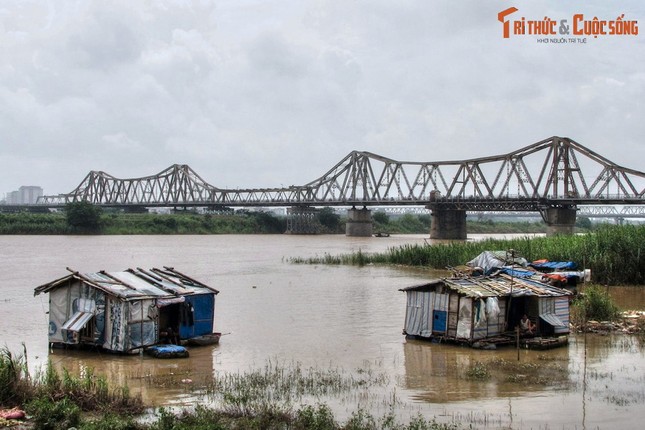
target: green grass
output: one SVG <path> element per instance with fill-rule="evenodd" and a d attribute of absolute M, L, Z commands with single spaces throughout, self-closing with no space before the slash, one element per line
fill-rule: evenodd
<path fill-rule="evenodd" d="M 325 264 L 349 264 L 353 265 L 382 264 L 421 266 L 436 269 L 441 269 L 463 265 L 483 251 L 515 249 L 516 253 L 531 261 L 542 259 L 553 261 L 575 261 L 580 268 L 591 269 L 594 282 L 613 285 L 620 284 L 645 285 L 645 225 L 610 226 L 605 224 L 593 232 L 577 235 L 562 235 L 532 238 L 527 236 L 513 239 L 487 239 L 482 241 L 456 242 L 434 245 L 405 245 L 391 249 L 382 253 L 366 254 L 360 251 L 353 253 L 334 256 L 330 255 L 310 258 L 291 258 L 292 263 Z"/>
<path fill-rule="evenodd" d="M 73 376 L 64 369 L 62 377 L 50 363 L 46 367 L 45 371 L 32 377 L 28 371 L 27 366 L 26 349 L 23 355 L 15 355 L 6 348 L 0 351 L 0 404 L 9 406 L 22 405 L 38 400 L 34 407 L 36 411 L 53 406 L 59 402 L 66 401 L 71 402 L 82 410 L 95 410 L 105 408 L 107 410 L 125 413 L 132 413 L 141 412 L 143 408 L 141 398 L 131 396 L 127 387 L 110 388 L 105 378 L 94 374 L 92 370 L 88 370 L 80 377 Z"/>
<path fill-rule="evenodd" d="M 268 213 L 239 211 L 235 214 L 199 214 L 191 212 L 168 214 L 142 213 L 127 213 L 103 212 L 100 216 L 97 228 L 88 229 L 77 228 L 69 225 L 65 213 L 34 214 L 30 213 L 0 214 L 0 234 L 33 234 L 42 235 L 47 234 L 58 235 L 87 233 L 91 234 L 122 235 L 153 234 L 157 235 L 178 234 L 260 234 L 283 233 L 286 228 L 286 220 Z"/>
<path fill-rule="evenodd" d="M 398 422 L 394 413 L 394 403 L 389 407 L 391 411 L 378 418 L 358 408 L 344 424 L 337 420 L 329 406 L 321 403 L 314 405 L 306 404 L 305 398 L 332 397 L 349 393 L 363 392 L 388 383 L 387 376 L 368 367 L 349 374 L 337 369 L 304 368 L 298 363 L 284 365 L 271 361 L 262 369 L 241 373 L 216 376 L 207 386 L 207 394 L 220 400 L 219 406 L 207 407 L 199 404 L 192 410 L 174 410 L 163 408 L 152 411 L 152 415 L 144 419 L 137 419 L 144 410 L 140 399 L 130 397 L 126 388 L 111 389 L 102 377 L 87 370 L 79 378 L 63 370 L 61 375 L 49 364 L 43 373 L 32 378 L 27 372 L 26 354 L 17 356 L 5 349 L 0 354 L 0 407 L 17 406 L 27 411 L 29 419 L 27 424 L 12 421 L 0 422 L 1 425 L 19 425 L 36 430 L 65 430 L 73 427 L 79 430 L 190 430 L 269 429 L 370 430 L 382 429 L 403 430 L 443 430 L 459 428 L 454 424 L 443 424 L 418 416 L 405 423 Z"/>

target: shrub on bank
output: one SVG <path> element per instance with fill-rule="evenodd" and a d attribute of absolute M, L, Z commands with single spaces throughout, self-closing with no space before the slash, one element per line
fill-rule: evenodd
<path fill-rule="evenodd" d="M 597 285 L 593 285 L 584 288 L 581 294 L 578 295 L 572 304 L 572 320 L 575 324 L 580 325 L 590 320 L 603 321 L 613 321 L 619 319 L 621 312 L 610 296 L 606 288 Z"/>
<path fill-rule="evenodd" d="M 34 426 L 34 430 L 66 430 L 78 426 L 81 420 L 81 408 L 71 400 L 65 397 L 59 400 L 53 400 L 45 396 L 30 401 L 27 405 L 26 409 Z"/>

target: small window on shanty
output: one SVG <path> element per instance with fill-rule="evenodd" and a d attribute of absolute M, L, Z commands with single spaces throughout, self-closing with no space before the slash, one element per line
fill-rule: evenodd
<path fill-rule="evenodd" d="M 93 341 L 97 340 L 97 337 L 95 337 L 95 317 L 92 317 L 82 329 L 81 329 L 79 333 L 81 342 L 82 341 Z"/>

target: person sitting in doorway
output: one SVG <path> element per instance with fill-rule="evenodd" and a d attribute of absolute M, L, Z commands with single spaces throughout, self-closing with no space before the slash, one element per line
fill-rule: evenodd
<path fill-rule="evenodd" d="M 528 317 L 525 313 L 520 322 L 520 328 L 523 333 L 533 335 L 535 330 L 536 326 Z"/>
<path fill-rule="evenodd" d="M 163 343 L 172 344 L 179 344 L 177 335 L 176 334 L 172 327 L 168 326 L 166 330 L 160 333 L 161 335 L 162 341 Z"/>

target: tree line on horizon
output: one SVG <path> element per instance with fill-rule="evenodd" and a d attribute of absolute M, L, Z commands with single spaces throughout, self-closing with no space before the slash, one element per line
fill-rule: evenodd
<path fill-rule="evenodd" d="M 285 232 L 287 227 L 286 217 L 271 212 L 242 210 L 219 213 L 199 213 L 193 210 L 175 211 L 169 214 L 151 213 L 131 213 L 114 210 L 105 210 L 99 206 L 84 202 L 68 203 L 63 212 L 39 213 L 0 213 L 0 234 L 193 234 L 280 234 Z M 377 210 L 372 213 L 373 233 L 390 234 L 429 234 L 432 217 L 428 214 L 405 214 L 391 217 L 386 212 Z M 497 221 L 490 219 L 479 218 L 475 220 L 468 220 L 468 232 L 484 234 L 489 233 L 546 233 L 546 225 L 540 221 Z M 327 207 L 319 210 L 315 219 L 320 234 L 344 234 L 346 219 L 331 208 Z M 589 218 L 579 216 L 576 225 L 577 231 L 590 231 L 597 227 Z"/>

